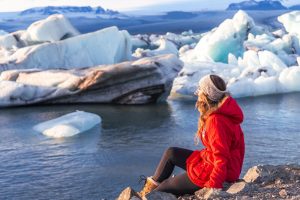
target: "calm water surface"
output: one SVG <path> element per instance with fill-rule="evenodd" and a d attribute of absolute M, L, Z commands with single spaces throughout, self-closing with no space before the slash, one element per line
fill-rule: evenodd
<path fill-rule="evenodd" d="M 25 107 L 5 109 L 1 109 L 0 114 L 0 199 L 114 199 L 122 189 L 129 186 L 139 190 L 138 177 L 142 174 L 151 176 L 163 152 L 168 146 L 176 146 L 193 149 L 202 147 L 193 145 L 193 138 L 197 122 L 198 114 L 194 107 L 194 101 L 172 101 L 163 104 L 140 106 L 83 105 L 70 105 Z M 290 94 L 240 99 L 238 101 L 244 111 L 245 119 L 243 126 L 246 143 L 246 154 L 243 175 L 248 167 L 261 163 L 267 164 L 300 163 L 300 93 Z M 99 114 L 103 118 L 102 125 L 71 138 L 61 139 L 51 139 L 33 131 L 32 127 L 36 124 L 75 111 L 80 110 Z"/>

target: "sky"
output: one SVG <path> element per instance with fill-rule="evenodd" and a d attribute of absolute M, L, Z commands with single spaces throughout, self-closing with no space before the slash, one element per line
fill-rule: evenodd
<path fill-rule="evenodd" d="M 219 10 L 224 9 L 231 3 L 236 2 L 240 2 L 243 0 L 0 0 L 0 12 L 5 12 L 18 11 L 26 9 L 33 7 L 54 6 L 68 5 L 77 6 L 90 6 L 94 7 L 99 6 L 123 12 L 142 10 L 148 10 L 154 9 L 157 11 L 180 10 L 186 11 L 201 10 Z M 284 5 L 289 6 L 296 4 L 300 4 L 300 0 L 284 0 L 283 3 Z"/>

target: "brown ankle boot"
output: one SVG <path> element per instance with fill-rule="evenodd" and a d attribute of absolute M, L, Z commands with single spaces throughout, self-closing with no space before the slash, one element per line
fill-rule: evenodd
<path fill-rule="evenodd" d="M 138 195 L 142 198 L 144 197 L 151 192 L 156 188 L 158 187 L 159 183 L 158 183 L 151 178 L 153 177 L 147 177 L 146 181 L 143 188 L 139 193 L 138 191 Z"/>

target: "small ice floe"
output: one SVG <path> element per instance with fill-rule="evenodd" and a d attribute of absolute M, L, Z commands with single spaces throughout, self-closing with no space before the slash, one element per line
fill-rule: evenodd
<path fill-rule="evenodd" d="M 98 124 L 101 123 L 101 117 L 95 114 L 82 111 L 76 111 L 48 121 L 38 124 L 33 127 L 34 130 L 40 132 L 45 135 L 49 137 L 58 138 L 66 137 L 70 137 L 80 133 L 88 130 L 92 128 Z"/>

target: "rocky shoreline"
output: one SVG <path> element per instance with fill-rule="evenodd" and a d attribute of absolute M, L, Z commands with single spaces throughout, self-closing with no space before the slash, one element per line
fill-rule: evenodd
<path fill-rule="evenodd" d="M 239 199 L 243 200 L 254 199 L 283 199 L 300 200 L 300 165 L 295 164 L 291 165 L 280 165 L 276 166 L 270 165 L 261 165 L 255 166 L 249 169 L 243 178 L 234 183 L 225 183 L 223 190 L 215 190 L 206 188 L 198 190 L 194 195 L 186 195 L 178 197 L 178 198 L 171 194 L 160 192 L 153 192 L 147 195 L 144 199 L 149 200 L 206 200 L 210 199 L 219 200 L 234 200 Z M 134 190 L 128 187 L 121 193 L 117 200 L 136 200 L 140 199 Z"/>

